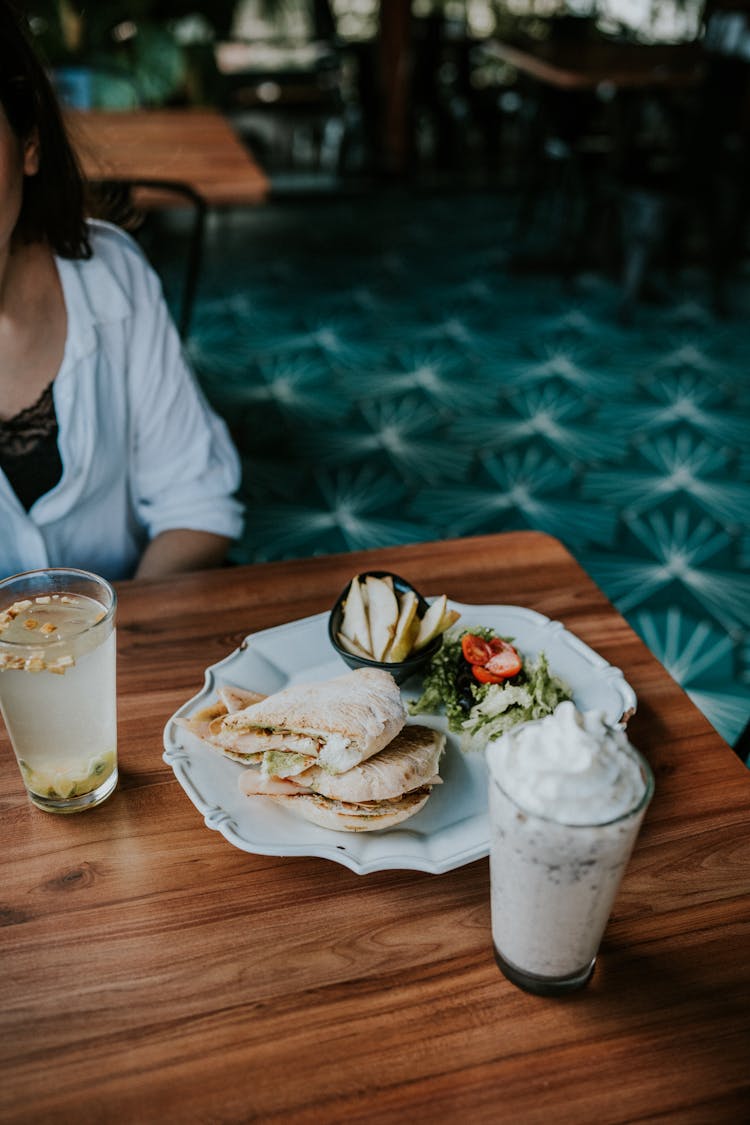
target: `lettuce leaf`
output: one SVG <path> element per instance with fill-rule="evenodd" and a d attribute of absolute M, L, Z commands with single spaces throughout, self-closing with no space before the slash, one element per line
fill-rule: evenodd
<path fill-rule="evenodd" d="M 459 731 L 467 713 L 461 703 L 461 699 L 457 684 L 457 677 L 462 658 L 461 645 L 461 638 L 466 630 L 455 632 L 451 630 L 445 634 L 441 647 L 433 658 L 423 680 L 423 692 L 419 699 L 408 704 L 412 715 L 423 713 L 440 713 L 444 708 L 448 721 L 449 729 Z"/>

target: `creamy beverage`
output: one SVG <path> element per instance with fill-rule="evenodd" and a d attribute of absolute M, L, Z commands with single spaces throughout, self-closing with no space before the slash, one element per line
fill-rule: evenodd
<path fill-rule="evenodd" d="M 619 729 L 606 725 L 600 715 L 592 712 L 580 714 L 571 702 L 563 702 L 550 717 L 514 729 L 487 747 L 492 835 L 490 864 L 493 939 L 498 963 L 507 977 L 525 989 L 551 995 L 580 987 L 589 978 L 611 909 L 654 787 L 650 768 Z"/>
<path fill-rule="evenodd" d="M 34 572 L 0 583 L 0 708 L 31 802 L 48 811 L 71 812 L 100 803 L 114 788 L 117 781 L 114 598 L 90 596 L 103 581 L 79 572 Z M 83 576 L 70 581 L 70 589 L 42 582 L 38 576 L 47 574 Z"/>

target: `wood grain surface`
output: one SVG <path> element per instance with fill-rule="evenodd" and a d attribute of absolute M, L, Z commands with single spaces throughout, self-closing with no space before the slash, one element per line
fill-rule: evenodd
<path fill-rule="evenodd" d="M 29 805 L 5 734 L 0 738 L 0 973 L 0 1121 L 43 1123 L 417 1122 L 738 1123 L 750 1118 L 750 774 L 558 542 L 532 531 L 218 571 L 163 581 L 119 584 L 118 644 L 121 784 L 113 797 L 98 809 L 68 819 L 45 814 Z M 361 877 L 324 859 L 250 856 L 208 829 L 162 760 L 162 730 L 169 715 L 203 685 L 203 668 L 227 655 L 246 633 L 325 610 L 354 572 L 375 565 L 402 573 L 427 594 L 445 593 L 463 602 L 520 604 L 556 618 L 623 671 L 640 698 L 629 733 L 653 764 L 657 789 L 611 918 L 593 980 L 585 990 L 564 1000 L 530 997 L 503 979 L 492 959 L 487 859 L 439 876 L 398 870 Z"/>
<path fill-rule="evenodd" d="M 222 114 L 212 110 L 165 110 L 106 111 L 68 111 L 66 119 L 85 174 L 89 179 L 172 180 L 189 184 L 211 206 L 260 204 L 267 199 L 270 189 L 270 181 Z M 137 197 L 142 206 L 176 205 L 175 197 L 143 190 Z"/>

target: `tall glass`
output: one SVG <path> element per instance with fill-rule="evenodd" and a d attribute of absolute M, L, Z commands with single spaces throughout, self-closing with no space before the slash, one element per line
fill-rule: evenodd
<path fill-rule="evenodd" d="M 597 819 L 595 804 L 588 823 L 566 823 L 552 815 L 537 815 L 511 797 L 493 772 L 493 756 L 502 753 L 501 740 L 488 748 L 490 821 L 492 835 L 490 861 L 492 925 L 496 961 L 506 977 L 524 990 L 543 995 L 560 995 L 584 986 L 593 972 L 598 949 L 645 812 L 653 794 L 654 780 L 648 763 L 632 746 L 626 752 L 644 782 L 628 810 L 612 819 Z"/>
<path fill-rule="evenodd" d="M 106 580 L 85 571 L 61 568 L 30 571 L 0 581 L 0 709 L 29 797 L 35 806 L 51 813 L 72 813 L 97 806 L 113 792 L 117 783 L 115 592 Z"/>

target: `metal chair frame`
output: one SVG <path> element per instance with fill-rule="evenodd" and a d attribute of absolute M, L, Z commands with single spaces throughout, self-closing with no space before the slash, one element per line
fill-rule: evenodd
<path fill-rule="evenodd" d="M 106 197 L 106 193 L 115 193 L 119 210 L 108 216 L 112 221 L 126 229 L 135 230 L 134 219 L 143 212 L 134 201 L 134 194 L 139 188 L 175 194 L 184 197 L 193 206 L 193 219 L 189 237 L 178 322 L 178 328 L 181 339 L 185 340 L 189 334 L 203 254 L 207 205 L 203 196 L 188 184 L 178 180 L 145 178 L 106 178 L 90 182 L 92 187 Z"/>

